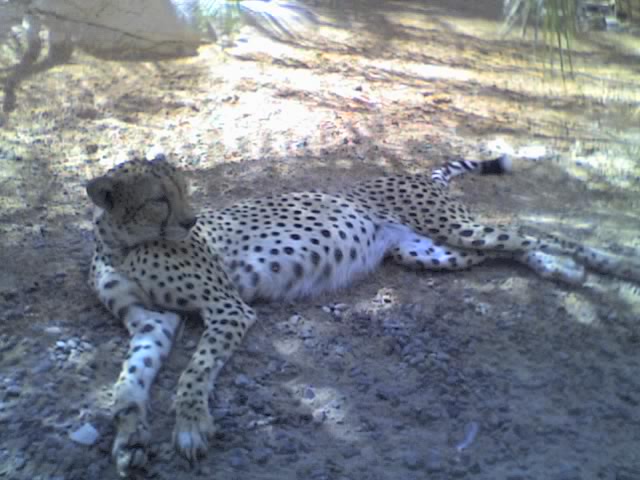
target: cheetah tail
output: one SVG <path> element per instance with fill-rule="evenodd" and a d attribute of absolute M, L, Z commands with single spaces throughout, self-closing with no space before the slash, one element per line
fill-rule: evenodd
<path fill-rule="evenodd" d="M 477 173 L 482 175 L 499 174 L 507 173 L 512 171 L 512 163 L 511 158 L 505 154 L 492 160 L 484 161 L 460 160 L 449 162 L 438 168 L 433 170 L 431 177 L 433 181 L 441 184 L 446 187 L 449 183 L 450 179 L 456 176 L 468 173 Z"/>

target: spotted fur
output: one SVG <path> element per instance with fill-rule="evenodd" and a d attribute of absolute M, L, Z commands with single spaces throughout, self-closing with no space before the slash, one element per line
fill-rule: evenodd
<path fill-rule="evenodd" d="M 447 181 L 461 172 L 502 173 L 511 165 L 504 158 L 486 162 L 451 162 L 430 175 L 391 176 L 360 183 L 348 192 L 333 194 L 315 191 L 282 194 L 248 200 L 224 209 L 204 209 L 195 216 L 189 204 L 183 174 L 162 157 L 153 161 L 133 160 L 88 183 L 87 191 L 96 208 L 94 227 L 96 242 L 90 281 L 103 304 L 126 325 L 130 336 L 130 350 L 115 388 L 115 415 L 117 431 L 113 452 L 120 473 L 126 476 L 131 468 L 145 464 L 149 432 L 147 407 L 150 385 L 170 350 L 182 312 L 199 312 L 206 326 L 195 353 L 178 382 L 174 439 L 178 450 L 192 461 L 204 452 L 214 427 L 208 408 L 208 397 L 218 374 L 253 323 L 256 315 L 248 304 L 256 300 L 289 300 L 341 288 L 377 268 L 386 256 L 407 267 L 428 270 L 457 270 L 476 265 L 488 258 L 511 258 L 528 266 L 541 275 L 579 285 L 585 278 L 585 268 L 638 280 L 640 268 L 626 259 L 550 236 L 535 237 L 521 233 L 517 227 L 491 226 L 477 221 L 464 204 L 448 196 Z"/>

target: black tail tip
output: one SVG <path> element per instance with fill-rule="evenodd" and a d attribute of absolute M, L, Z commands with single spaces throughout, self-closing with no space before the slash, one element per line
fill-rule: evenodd
<path fill-rule="evenodd" d="M 512 159 L 506 154 L 504 154 L 499 157 L 495 159 L 482 162 L 481 167 L 481 174 L 501 174 L 508 173 L 512 171 Z"/>

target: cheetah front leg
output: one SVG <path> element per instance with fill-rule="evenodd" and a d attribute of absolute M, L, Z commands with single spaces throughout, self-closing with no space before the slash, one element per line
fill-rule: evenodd
<path fill-rule="evenodd" d="M 180 322 L 180 316 L 171 312 L 158 312 L 135 306 L 129 310 L 124 320 L 131 339 L 129 350 L 116 385 L 114 395 L 114 417 L 117 431 L 112 450 L 113 457 L 120 475 L 126 477 L 132 468 L 140 468 L 147 463 L 147 450 L 150 439 L 148 416 L 150 393 L 151 386 L 163 362 L 169 354 L 175 334 Z"/>
<path fill-rule="evenodd" d="M 202 313 L 205 325 L 205 331 L 189 364 L 181 376 L 178 385 L 176 401 L 176 411 L 177 415 L 174 433 L 174 441 L 178 451 L 191 461 L 196 460 L 206 452 L 209 437 L 216 431 L 209 411 L 208 400 L 217 376 L 234 351 L 239 345 L 248 329 L 255 322 L 255 312 L 238 298 L 226 300 L 204 309 Z"/>
<path fill-rule="evenodd" d="M 129 351 L 114 389 L 114 403 L 113 407 L 116 432 L 112 453 L 120 476 L 126 477 L 132 468 L 142 467 L 147 462 L 147 449 L 150 438 L 148 418 L 149 391 L 162 362 L 169 354 L 174 336 L 181 319 L 176 313 L 155 311 L 146 307 L 146 296 L 136 283 L 112 268 L 94 259 L 91 283 L 103 304 L 118 318 L 123 321 L 129 333 L 130 339 Z"/>

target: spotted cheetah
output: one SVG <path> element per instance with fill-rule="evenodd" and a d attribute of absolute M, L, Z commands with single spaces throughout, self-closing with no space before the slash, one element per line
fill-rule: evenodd
<path fill-rule="evenodd" d="M 89 283 L 108 310 L 125 324 L 130 336 L 130 348 L 114 390 L 117 433 L 112 450 L 120 475 L 145 464 L 150 437 L 148 418 L 149 389 L 174 340 L 180 320 L 179 313 L 198 312 L 206 325 L 190 364 L 180 376 L 175 403 L 177 417 L 173 439 L 178 450 L 191 461 L 204 453 L 214 427 L 207 402 L 215 379 L 257 317 L 249 304 L 257 300 L 287 300 L 339 289 L 377 268 L 386 256 L 405 266 L 425 270 L 458 270 L 476 265 L 488 258 L 508 258 L 525 264 L 542 276 L 580 285 L 585 278 L 586 268 L 637 281 L 640 268 L 621 257 L 550 236 L 532 237 L 513 227 L 485 225 L 476 221 L 465 205 L 450 197 L 446 189 L 451 178 L 465 172 L 500 174 L 511 168 L 506 157 L 484 162 L 461 161 L 448 164 L 429 175 L 391 176 L 361 183 L 345 193 L 334 195 L 316 191 L 283 194 L 245 201 L 220 210 L 208 209 L 195 213 L 188 201 L 186 184 L 181 172 L 161 155 L 151 161 L 131 160 L 88 182 L 87 193 L 96 207 L 94 222 L 96 243 Z"/>

